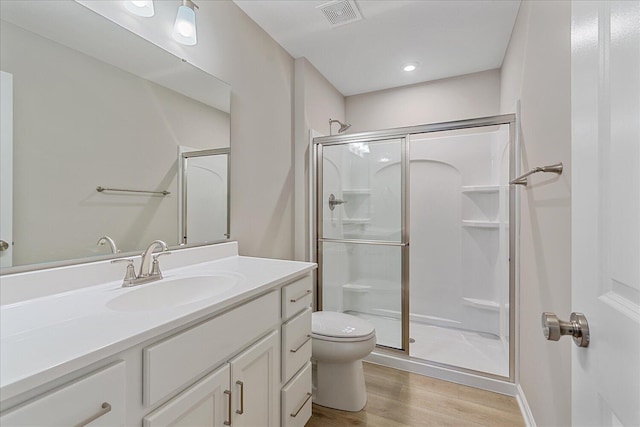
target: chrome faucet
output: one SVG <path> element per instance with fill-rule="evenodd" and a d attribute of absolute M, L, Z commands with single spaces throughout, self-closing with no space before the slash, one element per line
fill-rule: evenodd
<path fill-rule="evenodd" d="M 160 240 L 154 240 L 141 255 L 141 264 L 139 274 L 136 276 L 133 259 L 118 259 L 111 261 L 112 263 L 127 262 L 127 268 L 122 285 L 124 287 L 129 287 L 163 279 L 158 260 L 159 256 L 171 254 L 167 249 L 166 243 Z M 158 245 L 161 249 L 161 252 L 154 255 L 153 252 Z M 154 258 L 151 263 L 150 258 Z"/>
<path fill-rule="evenodd" d="M 107 242 L 109 244 L 111 251 L 113 254 L 121 252 L 120 251 L 117 247 L 115 242 L 112 238 L 107 235 L 106 235 L 104 236 L 103 236 L 98 240 L 96 244 L 100 246 L 104 246 Z"/>

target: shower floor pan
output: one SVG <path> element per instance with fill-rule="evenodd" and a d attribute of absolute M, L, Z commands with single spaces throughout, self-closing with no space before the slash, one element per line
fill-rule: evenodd
<path fill-rule="evenodd" d="M 509 365 L 508 346 L 506 341 L 495 335 L 491 334 L 454 328 L 430 325 L 422 322 L 410 321 L 410 338 L 416 341 L 409 344 L 410 357 L 507 377 L 509 376 Z M 350 311 L 349 313 L 368 320 L 375 326 L 378 343 L 390 347 L 401 348 L 401 323 L 399 319 Z"/>

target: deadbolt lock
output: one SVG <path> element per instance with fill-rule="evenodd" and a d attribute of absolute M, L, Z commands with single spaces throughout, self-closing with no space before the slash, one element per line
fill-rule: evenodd
<path fill-rule="evenodd" d="M 542 315 L 542 325 L 544 337 L 548 340 L 557 341 L 564 335 L 571 335 L 575 344 L 579 347 L 588 347 L 590 339 L 589 326 L 586 318 L 584 314 L 575 312 L 571 313 L 569 322 L 564 321 L 559 319 L 555 313 L 545 312 Z"/>

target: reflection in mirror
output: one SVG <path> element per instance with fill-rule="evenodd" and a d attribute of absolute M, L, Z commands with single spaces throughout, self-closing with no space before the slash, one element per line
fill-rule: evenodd
<path fill-rule="evenodd" d="M 3 1 L 1 5 L 0 64 L 3 74 L 2 115 L 13 115 L 12 139 L 3 134 L 2 145 L 13 149 L 13 160 L 0 171 L 3 184 L 13 178 L 13 207 L 3 203 L 3 218 L 11 217 L 13 224 L 7 227 L 3 221 L 1 235 L 9 228 L 13 232 L 10 263 L 2 262 L 2 267 L 31 266 L 2 272 L 39 268 L 36 264 L 98 256 L 112 256 L 111 244 L 95 244 L 108 236 L 122 253 L 142 250 L 151 240 L 160 239 L 174 245 L 183 243 L 181 233 L 177 236 L 179 203 L 177 146 L 187 146 L 200 150 L 230 148 L 229 86 L 75 2 L 61 1 Z M 167 192 L 163 195 L 145 192 L 95 191 L 98 186 L 117 189 Z M 227 208 L 228 192 L 225 188 L 218 205 Z M 215 241 L 226 239 L 227 227 Z M 4 90 L 5 80 L 12 82 L 10 90 Z M 195 234 L 188 243 L 199 243 Z M 13 101 L 7 99 L 12 89 Z"/>
<path fill-rule="evenodd" d="M 182 244 L 186 244 L 194 242 L 212 242 L 229 238 L 228 192 L 229 184 L 229 149 L 224 149 L 193 151 L 193 149 L 185 147 L 180 147 L 181 152 L 180 171 L 181 183 L 180 188 L 182 193 L 180 197 L 180 228 Z"/>

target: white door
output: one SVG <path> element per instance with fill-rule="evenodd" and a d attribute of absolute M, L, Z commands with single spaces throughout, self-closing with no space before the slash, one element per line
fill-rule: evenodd
<path fill-rule="evenodd" d="M 577 426 L 636 426 L 640 425 L 640 1 L 577 1 L 572 3 L 572 265 L 572 309 L 585 314 L 590 326 L 591 341 L 588 348 L 573 347 L 572 362 L 572 423 Z"/>
<path fill-rule="evenodd" d="M 13 210 L 12 181 L 13 175 L 12 171 L 13 131 L 13 75 L 0 70 L 0 241 L 0 267 L 4 268 L 12 266 L 12 218 Z"/>
<path fill-rule="evenodd" d="M 274 331 L 270 334 L 230 361 L 231 370 L 232 404 L 232 427 L 274 427 L 279 425 L 279 411 L 280 405 L 278 387 L 279 389 L 279 355 L 280 341 L 278 332 Z"/>

